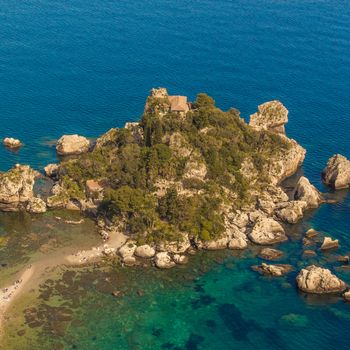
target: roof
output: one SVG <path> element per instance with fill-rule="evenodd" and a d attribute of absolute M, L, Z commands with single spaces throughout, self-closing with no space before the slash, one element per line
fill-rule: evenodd
<path fill-rule="evenodd" d="M 189 107 L 187 101 L 187 96 L 168 96 L 169 101 L 170 103 L 170 107 L 171 111 L 178 112 L 187 112 L 189 111 Z"/>

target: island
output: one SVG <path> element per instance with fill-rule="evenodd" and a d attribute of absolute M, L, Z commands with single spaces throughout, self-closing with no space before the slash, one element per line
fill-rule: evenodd
<path fill-rule="evenodd" d="M 190 256 L 200 249 L 207 250 L 229 249 L 243 250 L 252 245 L 265 247 L 261 254 L 266 260 L 273 260 L 281 254 L 278 250 L 267 247 L 288 240 L 288 226 L 299 222 L 306 212 L 321 205 L 326 199 L 305 176 L 300 176 L 292 190 L 286 192 L 280 183 L 297 172 L 304 160 L 306 152 L 304 148 L 285 134 L 285 126 L 288 122 L 288 109 L 278 100 L 262 103 L 247 124 L 234 107 L 225 112 L 218 108 L 212 98 L 204 93 L 198 94 L 194 102 L 189 102 L 187 96 L 170 96 L 165 88 L 152 89 L 146 101 L 144 111 L 139 121 L 126 123 L 125 128 L 112 128 L 94 141 L 78 135 L 64 135 L 58 140 L 56 148 L 61 162 L 45 166 L 45 174 L 41 174 L 27 165 L 16 165 L 7 172 L 0 174 L 0 211 L 27 211 L 37 216 L 48 210 L 60 208 L 80 211 L 94 219 L 99 229 L 102 241 L 100 246 L 68 256 L 67 261 L 72 264 L 86 264 L 104 257 L 119 257 L 122 265 L 129 266 L 139 265 L 145 258 L 161 270 L 187 263 Z M 301 291 L 313 293 L 343 293 L 348 287 L 327 269 L 311 265 L 299 273 L 295 282 Z M 344 156 L 336 155 L 328 163 L 323 173 L 324 182 L 335 188 L 350 187 L 349 162 Z M 290 265 L 264 263 L 253 268 L 260 273 L 279 277 L 294 270 Z M 44 177 L 51 183 L 50 195 L 46 196 L 33 192 L 36 179 Z M 334 249 L 339 243 L 326 236 L 322 249 Z"/>

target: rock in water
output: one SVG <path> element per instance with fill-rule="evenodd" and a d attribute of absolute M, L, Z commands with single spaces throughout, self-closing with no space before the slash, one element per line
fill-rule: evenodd
<path fill-rule="evenodd" d="M 35 197 L 29 200 L 27 205 L 26 210 L 31 213 L 42 213 L 46 212 L 46 204 L 41 198 L 37 198 Z"/>
<path fill-rule="evenodd" d="M 288 239 L 283 228 L 278 222 L 271 218 L 261 218 L 258 219 L 251 232 L 248 236 L 254 243 L 262 245 L 268 245 L 285 241 Z"/>
<path fill-rule="evenodd" d="M 276 260 L 282 257 L 283 256 L 283 252 L 279 250 L 270 248 L 263 248 L 260 253 L 259 256 L 261 258 L 267 260 Z"/>
<path fill-rule="evenodd" d="M 346 283 L 333 274 L 332 274 L 330 270 L 312 265 L 304 269 L 302 269 L 296 279 L 297 285 L 300 290 L 309 293 L 319 294 L 336 293 L 340 293 L 346 290 L 347 286 Z"/>
<path fill-rule="evenodd" d="M 285 129 L 284 125 L 288 122 L 288 111 L 286 107 L 278 100 L 274 100 L 265 103 L 258 106 L 258 112 L 250 116 L 250 120 L 249 124 L 253 127 L 258 130 L 267 130 L 275 132 L 285 134 Z"/>
<path fill-rule="evenodd" d="M 325 237 L 321 247 L 320 249 L 324 251 L 326 250 L 335 249 L 339 248 L 339 240 L 331 240 L 333 239 L 329 237 Z"/>
<path fill-rule="evenodd" d="M 280 204 L 276 206 L 276 209 L 275 213 L 278 218 L 284 222 L 288 223 L 293 224 L 297 223 L 302 218 L 304 214 L 304 210 L 306 209 L 307 205 L 306 201 L 301 201 L 297 200 L 299 201 L 291 201 L 283 203 L 280 203 Z"/>
<path fill-rule="evenodd" d="M 17 211 L 21 209 L 24 209 L 28 201 L 34 197 L 33 192 L 33 188 L 35 180 L 36 173 L 33 169 L 28 166 L 22 165 L 16 165 L 15 167 L 4 173 L 0 173 L 0 210 L 7 211 Z"/>
<path fill-rule="evenodd" d="M 324 169 L 322 173 L 322 178 L 324 183 L 330 186 L 335 189 L 341 189 L 350 187 L 350 161 L 345 157 L 337 153 L 328 160 L 327 165 Z"/>
<path fill-rule="evenodd" d="M 89 149 L 90 143 L 88 139 L 82 136 L 80 136 L 75 134 L 73 135 L 65 135 L 61 137 L 58 141 L 56 146 L 56 150 L 59 155 L 72 155 L 81 154 L 87 152 Z"/>
<path fill-rule="evenodd" d="M 320 193 L 309 181 L 306 177 L 302 176 L 299 180 L 296 186 L 294 194 L 294 199 L 303 201 L 307 203 L 307 207 L 310 208 L 317 208 L 320 204 L 322 201 L 322 197 Z"/>
<path fill-rule="evenodd" d="M 8 148 L 13 149 L 17 149 L 21 147 L 22 145 L 21 141 L 17 139 L 9 137 L 6 137 L 3 141 L 3 145 Z"/>
<path fill-rule="evenodd" d="M 166 252 L 159 252 L 161 253 L 157 253 L 155 259 L 155 263 L 157 267 L 163 269 L 167 269 L 175 266 L 176 264 L 171 258 L 169 254 Z"/>
<path fill-rule="evenodd" d="M 270 275 L 277 277 L 283 276 L 284 275 L 292 271 L 293 269 L 294 268 L 290 265 L 286 264 L 280 264 L 272 265 L 264 263 L 260 264 L 262 265 L 256 266 L 252 266 L 252 269 L 259 272 L 263 274 Z"/>

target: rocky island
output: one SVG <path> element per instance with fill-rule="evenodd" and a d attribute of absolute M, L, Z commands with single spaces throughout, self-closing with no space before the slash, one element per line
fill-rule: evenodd
<path fill-rule="evenodd" d="M 297 172 L 304 160 L 306 152 L 296 141 L 285 135 L 285 126 L 288 121 L 288 111 L 282 103 L 276 100 L 262 104 L 246 124 L 237 109 L 220 110 L 213 99 L 204 93 L 199 94 L 193 103 L 189 103 L 186 96 L 170 96 L 165 88 L 153 89 L 146 102 L 144 112 L 139 122 L 127 123 L 124 128 L 113 128 L 92 142 L 80 135 L 65 135 L 58 141 L 56 149 L 61 158 L 60 163 L 45 166 L 45 176 L 53 181 L 50 195 L 46 197 L 34 193 L 33 189 L 36 177 L 42 176 L 28 166 L 18 165 L 0 176 L 0 209 L 6 211 L 26 210 L 32 213 L 41 213 L 49 209 L 62 208 L 81 211 L 94 218 L 104 242 L 91 250 L 79 252 L 68 259 L 71 263 L 87 263 L 102 256 L 119 257 L 125 266 L 136 265 L 146 259 L 159 268 L 164 269 L 187 263 L 188 257 L 199 249 L 209 250 L 228 249 L 244 250 L 250 245 L 269 246 L 288 240 L 288 226 L 301 220 L 307 210 L 318 207 L 325 199 L 306 177 L 301 176 L 292 191 L 285 192 L 280 183 Z M 297 285 L 302 291 L 314 293 L 343 292 L 347 286 L 325 269 L 312 266 L 302 270 L 297 278 Z M 338 155 L 331 159 L 323 173 L 324 182 L 336 188 L 349 187 L 348 159 Z M 254 269 L 264 274 L 280 277 L 294 269 L 289 265 L 264 263 Z M 275 249 L 265 248 L 261 256 L 271 261 L 283 254 Z"/>

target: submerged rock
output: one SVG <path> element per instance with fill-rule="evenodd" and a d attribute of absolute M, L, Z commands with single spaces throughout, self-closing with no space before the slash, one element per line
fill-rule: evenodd
<path fill-rule="evenodd" d="M 261 258 L 267 260 L 276 260 L 282 257 L 283 256 L 283 252 L 279 250 L 271 248 L 263 248 L 260 253 L 259 256 Z"/>
<path fill-rule="evenodd" d="M 259 272 L 263 274 L 271 275 L 277 277 L 283 276 L 284 275 L 292 271 L 293 270 L 293 266 L 286 264 L 277 264 L 273 265 L 264 263 L 260 264 L 262 265 L 252 266 L 252 269 Z"/>
<path fill-rule="evenodd" d="M 324 183 L 330 186 L 335 189 L 341 189 L 350 187 L 350 161 L 345 157 L 339 154 L 336 154 L 329 159 L 325 168 L 322 173 L 322 178 Z"/>
<path fill-rule="evenodd" d="M 155 266 L 161 269 L 166 269 L 174 267 L 176 264 L 171 258 L 171 256 L 166 252 L 159 252 L 161 253 L 157 253 L 155 257 Z"/>
<path fill-rule="evenodd" d="M 60 138 L 57 143 L 56 148 L 57 153 L 64 156 L 67 155 L 75 155 L 84 153 L 88 151 L 90 146 L 90 143 L 88 139 L 82 136 L 80 136 L 76 134 L 72 135 L 65 135 Z"/>
<path fill-rule="evenodd" d="M 320 193 L 309 181 L 306 177 L 302 176 L 299 180 L 296 186 L 294 194 L 294 199 L 306 202 L 308 208 L 317 208 L 320 204 L 322 201 L 322 197 Z"/>
<path fill-rule="evenodd" d="M 262 245 L 268 245 L 285 241 L 288 239 L 283 228 L 278 222 L 271 218 L 261 218 L 257 220 L 257 221 L 252 230 L 248 236 L 254 243 Z"/>
<path fill-rule="evenodd" d="M 312 265 L 306 268 L 301 270 L 296 279 L 297 285 L 300 290 L 309 293 L 319 294 L 336 293 L 340 293 L 344 291 L 347 287 L 346 283 L 333 274 L 329 269 L 319 267 Z"/>
<path fill-rule="evenodd" d="M 339 248 L 339 240 L 331 240 L 333 239 L 329 237 L 325 237 L 321 247 L 320 249 L 324 251 L 326 250 L 335 249 Z"/>
<path fill-rule="evenodd" d="M 5 139 L 4 137 L 3 144 L 4 146 L 11 149 L 17 149 L 21 147 L 22 145 L 21 141 L 17 139 L 10 137 L 6 137 Z"/>

